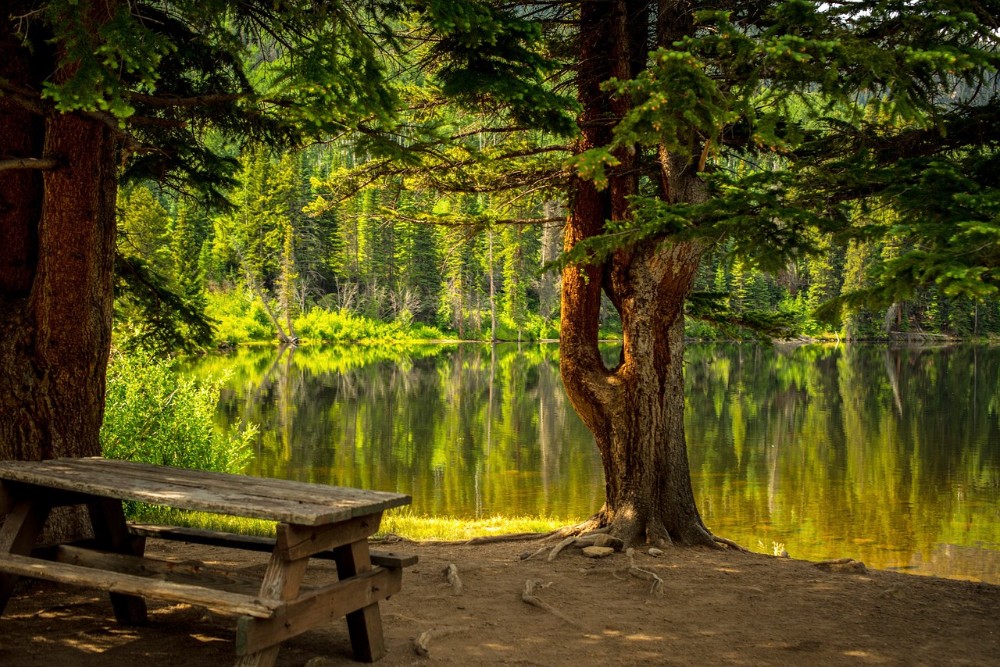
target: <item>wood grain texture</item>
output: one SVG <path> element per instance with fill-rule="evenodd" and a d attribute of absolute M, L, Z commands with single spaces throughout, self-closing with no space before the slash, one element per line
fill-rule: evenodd
<path fill-rule="evenodd" d="M 408 504 L 411 497 L 402 494 L 319 485 L 285 480 L 258 478 L 96 458 L 58 459 L 37 462 L 21 461 L 0 461 L 0 478 L 50 488 L 186 509 L 313 526 L 341 521 Z"/>
<path fill-rule="evenodd" d="M 186 542 L 269 553 L 273 551 L 276 540 L 269 537 L 237 534 L 194 528 L 156 525 L 152 524 L 129 524 L 129 531 L 136 535 L 151 538 Z M 373 565 L 391 568 L 403 568 L 415 565 L 419 558 L 414 554 L 404 554 L 392 551 L 370 550 L 370 560 Z M 332 550 L 327 549 L 313 554 L 312 558 L 331 560 L 335 558 Z"/>
<path fill-rule="evenodd" d="M 14 501 L 9 508 L 3 523 L 0 527 L 0 555 L 25 555 L 30 553 L 49 513 L 48 506 L 26 501 Z M 4 611 L 19 577 L 18 573 L 0 570 L 0 615 Z"/>
<path fill-rule="evenodd" d="M 284 601 L 293 600 L 298 596 L 299 590 L 308 562 L 308 556 L 292 561 L 286 560 L 277 548 L 272 554 L 260 590 L 260 597 Z M 237 644 L 237 654 L 241 656 L 236 663 L 236 667 L 274 667 L 280 647 L 280 640 L 252 652 L 246 653 Z M 254 625 L 258 620 L 250 619 L 249 624 Z M 245 620 L 241 619 L 239 627 L 243 627 Z M 285 526 L 279 526 L 279 541 L 281 529 Z"/>
<path fill-rule="evenodd" d="M 337 582 L 300 596 L 270 618 L 257 620 L 241 619 L 237 633 L 237 653 L 251 653 L 282 642 L 327 622 L 335 620 L 353 611 L 373 604 L 385 599 L 401 590 L 401 570 L 377 568 L 347 580 Z"/>
<path fill-rule="evenodd" d="M 101 549 L 114 553 L 141 556 L 144 550 L 145 538 L 133 536 L 128 531 L 121 501 L 112 498 L 94 497 L 87 504 L 89 514 L 96 542 Z M 124 595 L 112 591 L 110 597 L 116 618 L 121 625 L 144 625 L 148 619 L 146 603 L 143 597 Z"/>
<path fill-rule="evenodd" d="M 12 554 L 0 554 L 0 569 L 8 573 L 72 585 L 125 594 L 154 597 L 165 600 L 202 606 L 215 611 L 265 618 L 271 617 L 284 603 L 280 601 L 222 591 L 203 586 L 177 583 L 129 574 L 49 561 Z"/>
<path fill-rule="evenodd" d="M 45 550 L 36 550 L 39 557 L 61 563 L 115 572 L 182 584 L 198 586 L 255 597 L 259 591 L 261 580 L 259 576 L 209 566 L 199 560 L 177 561 L 112 553 L 67 545 L 61 545 Z"/>
<path fill-rule="evenodd" d="M 374 662 L 383 657 L 386 652 L 378 601 L 374 600 L 371 604 L 346 614 L 349 635 L 355 659 L 364 662 Z M 361 541 L 339 547 L 334 550 L 339 575 L 342 580 L 352 578 L 366 573 L 372 570 L 367 541 Z"/>

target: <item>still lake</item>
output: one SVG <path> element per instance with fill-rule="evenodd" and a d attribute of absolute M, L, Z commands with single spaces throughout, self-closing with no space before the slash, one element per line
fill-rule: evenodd
<path fill-rule="evenodd" d="M 695 494 L 706 524 L 715 532 L 766 554 L 782 545 L 793 557 L 815 560 L 850 557 L 879 568 L 1000 583 L 1000 348 L 987 346 L 909 347 L 810 345 L 788 346 L 691 344 L 686 352 L 687 438 Z M 261 427 L 249 474 L 402 492 L 413 496 L 413 513 L 444 516 L 541 515 L 576 521 L 598 510 L 603 499 L 603 471 L 592 439 L 562 392 L 556 344 L 482 346 L 463 344 L 413 347 L 302 348 L 297 350 L 243 349 L 233 355 L 203 359 L 189 371 L 198 375 L 228 373 L 217 419 L 226 427 L 247 419 Z"/>

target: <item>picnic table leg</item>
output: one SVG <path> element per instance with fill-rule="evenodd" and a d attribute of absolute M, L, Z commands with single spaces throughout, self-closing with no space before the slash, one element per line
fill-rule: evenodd
<path fill-rule="evenodd" d="M 99 549 L 110 552 L 136 556 L 142 556 L 144 552 L 145 538 L 131 536 L 128 530 L 121 501 L 112 498 L 94 497 L 87 504 L 96 542 Z M 148 621 L 146 601 L 140 596 L 128 595 L 111 592 L 110 597 L 115 616 L 119 624 L 130 626 L 143 625 Z"/>
<path fill-rule="evenodd" d="M 386 652 L 378 602 L 347 614 L 346 618 L 355 660 L 373 663 L 383 657 Z M 350 544 L 335 548 L 334 553 L 339 579 L 344 579 L 372 570 L 367 538 Z"/>
<path fill-rule="evenodd" d="M 309 560 L 308 556 L 294 560 L 283 560 L 277 548 L 271 555 L 269 564 L 264 576 L 260 592 L 260 597 L 281 600 L 291 600 L 297 596 Z M 242 656 L 236 662 L 236 667 L 271 667 L 275 664 L 280 647 L 280 643 L 260 651 Z M 277 531 L 283 530 L 287 527 L 279 524 Z M 255 619 L 249 619 L 245 622 L 253 623 Z"/>
<path fill-rule="evenodd" d="M 48 516 L 50 508 L 47 504 L 28 500 L 20 500 L 12 504 L 0 529 L 0 553 L 22 555 L 30 555 L 31 552 Z M 13 574 L 0 574 L 0 614 L 2 614 L 12 594 L 19 577 Z"/>

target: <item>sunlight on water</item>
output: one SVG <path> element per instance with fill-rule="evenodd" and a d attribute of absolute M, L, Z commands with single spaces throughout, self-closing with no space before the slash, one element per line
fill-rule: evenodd
<path fill-rule="evenodd" d="M 1000 349 L 968 346 L 891 350 L 884 347 L 691 345 L 687 354 L 687 435 L 695 492 L 706 523 L 716 532 L 763 553 L 784 547 L 793 557 L 813 559 L 853 557 L 875 568 L 1000 582 Z M 223 425 L 246 419 L 262 425 L 252 474 L 411 493 L 414 513 L 466 517 L 539 515 L 578 520 L 600 508 L 604 477 L 591 437 L 568 404 L 559 377 L 556 345 L 502 346 L 451 345 L 409 350 L 370 348 L 302 349 L 280 355 L 274 350 L 241 350 L 238 355 L 204 360 L 192 373 L 231 373 L 218 416 Z"/>

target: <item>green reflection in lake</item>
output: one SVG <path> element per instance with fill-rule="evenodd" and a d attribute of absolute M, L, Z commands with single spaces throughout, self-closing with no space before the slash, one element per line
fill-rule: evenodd
<path fill-rule="evenodd" d="M 889 349 L 882 347 L 692 345 L 687 354 L 689 456 L 699 505 L 710 528 L 755 550 L 769 551 L 779 542 L 796 558 L 854 557 L 876 567 L 1000 582 L 1000 349 L 966 346 L 943 349 Z M 248 473 L 410 493 L 415 513 L 455 516 L 540 515 L 579 520 L 599 508 L 603 498 L 602 471 L 591 437 L 575 415 L 560 386 L 557 346 L 459 345 L 401 349 L 303 349 L 278 355 L 274 350 L 243 350 L 234 356 L 203 361 L 194 372 L 232 372 L 219 414 L 226 424 L 246 419 L 262 425 L 257 456 Z"/>

